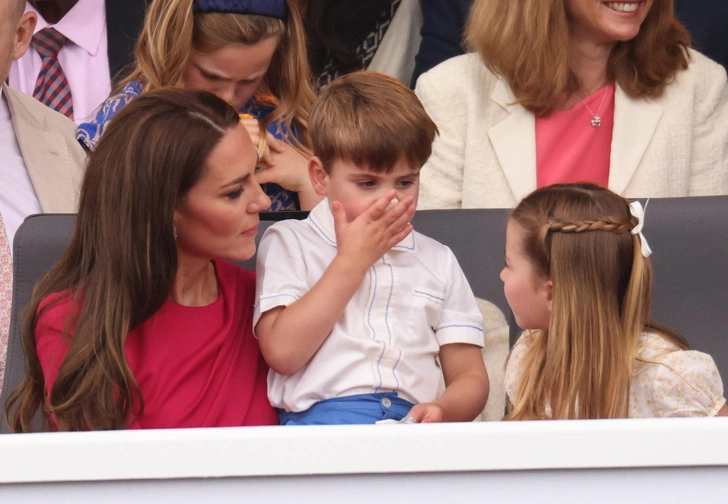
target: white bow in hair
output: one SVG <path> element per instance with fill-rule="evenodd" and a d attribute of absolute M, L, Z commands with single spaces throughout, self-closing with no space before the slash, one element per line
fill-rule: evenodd
<path fill-rule="evenodd" d="M 642 257 L 649 258 L 652 252 L 642 232 L 647 204 L 649 203 L 649 198 L 645 204 L 644 209 L 639 201 L 635 201 L 630 204 L 630 214 L 637 219 L 637 223 L 631 231 L 631 235 L 639 235 L 641 246 Z"/>

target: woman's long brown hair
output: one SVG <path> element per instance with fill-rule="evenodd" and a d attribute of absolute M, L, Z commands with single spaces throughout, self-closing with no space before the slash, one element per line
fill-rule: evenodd
<path fill-rule="evenodd" d="M 523 231 L 523 251 L 531 261 L 538 276 L 552 281 L 552 311 L 548 330 L 533 332 L 522 362 L 515 403 L 507 419 L 578 418 L 582 419 L 627 417 L 629 390 L 637 340 L 645 329 L 661 334 L 681 349 L 688 349 L 687 344 L 680 336 L 650 321 L 649 315 L 652 286 L 652 268 L 649 260 L 642 256 L 639 236 L 630 232 L 638 222 L 631 215 L 628 201 L 604 188 L 589 184 L 570 184 L 541 188 L 528 195 L 512 212 L 511 218 Z"/>
<path fill-rule="evenodd" d="M 522 106 L 540 117 L 549 115 L 562 100 L 564 95 L 577 92 L 581 85 L 571 67 L 569 60 L 569 23 L 563 0 L 475 0 L 468 19 L 465 38 L 469 49 L 478 53 L 488 68 L 505 80 Z M 665 87 L 674 80 L 677 72 L 688 67 L 690 35 L 675 17 L 673 11 L 673 0 L 655 0 L 635 39 L 615 44 L 607 64 L 607 77 L 614 81 L 632 98 L 657 98 L 662 95 Z"/>
<path fill-rule="evenodd" d="M 239 123 L 238 113 L 222 100 L 207 92 L 169 89 L 144 94 L 122 109 L 89 157 L 73 237 L 62 259 L 36 286 L 26 312 L 22 337 L 26 363 L 26 377 L 9 398 L 5 412 L 9 427 L 16 432 L 30 432 L 33 418 L 41 405 L 46 429 L 54 421 L 59 430 L 96 430 L 125 428 L 144 409 L 143 399 L 124 353 L 128 332 L 152 316 L 163 304 L 171 291 L 177 268 L 177 251 L 173 234 L 173 214 L 177 203 L 204 174 L 206 159 L 228 130 Z M 56 300 L 72 298 L 72 306 L 62 334 L 70 346 L 47 398 L 43 374 L 36 350 L 36 325 L 50 305 L 46 299 L 56 292 Z"/>
<path fill-rule="evenodd" d="M 261 87 L 255 95 L 258 102 L 272 106 L 276 109 L 261 122 L 262 132 L 270 124 L 276 122 L 284 124 L 287 132 L 298 131 L 300 142 L 293 134 L 288 137 L 288 142 L 311 155 L 308 128 L 309 115 L 315 99 L 307 54 L 305 33 L 302 20 L 295 1 L 288 1 L 289 15 L 286 21 L 266 16 L 230 13 L 194 13 L 192 0 L 153 0 L 149 6 L 144 26 L 135 50 L 136 64 L 130 75 L 117 86 L 115 91 L 120 92 L 132 79 L 144 82 L 144 92 L 166 87 L 182 87 L 184 72 L 192 47 L 206 53 L 234 44 L 254 45 L 267 38 L 276 37 L 279 42 Z"/>

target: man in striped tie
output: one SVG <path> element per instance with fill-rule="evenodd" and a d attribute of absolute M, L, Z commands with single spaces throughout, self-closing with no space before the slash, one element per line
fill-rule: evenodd
<path fill-rule="evenodd" d="M 46 105 L 74 120 L 77 124 L 88 122 L 95 114 L 99 105 L 108 98 L 115 80 L 125 66 L 133 61 L 133 48 L 142 24 L 145 10 L 145 0 L 28 0 L 24 12 L 35 14 L 38 18 L 30 48 L 26 54 L 11 65 L 8 82 L 11 87 L 33 96 Z"/>
<path fill-rule="evenodd" d="M 37 18 L 35 13 L 24 13 L 25 0 L 0 0 L 0 84 L 0 149 L 0 388 L 3 381 L 9 330 L 13 271 L 12 246 L 16 230 L 27 216 L 36 213 L 70 213 L 75 212 L 84 163 L 85 153 L 75 139 L 75 124 L 62 114 L 54 111 L 30 96 L 10 88 L 5 83 L 11 62 L 24 54 L 30 44 Z"/>

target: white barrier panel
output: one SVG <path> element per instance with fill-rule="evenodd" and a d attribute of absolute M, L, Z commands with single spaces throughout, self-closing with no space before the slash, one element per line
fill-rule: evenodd
<path fill-rule="evenodd" d="M 0 445 L 0 502 L 45 503 L 81 502 L 139 504 L 148 502 L 343 503 L 435 502 L 444 504 L 517 502 L 546 503 L 728 502 L 728 420 L 720 418 L 549 422 L 500 422 L 467 424 L 238 428 L 1 435 Z"/>

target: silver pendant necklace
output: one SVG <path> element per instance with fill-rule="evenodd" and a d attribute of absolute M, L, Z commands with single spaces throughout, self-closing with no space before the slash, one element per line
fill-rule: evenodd
<path fill-rule="evenodd" d="M 608 84 L 605 89 L 598 109 L 596 113 L 592 111 L 583 99 L 579 98 L 581 102 L 593 117 L 591 121 L 591 125 L 595 128 L 599 127 L 601 124 L 601 119 L 600 114 L 603 103 L 607 93 L 609 90 L 610 84 Z"/>

